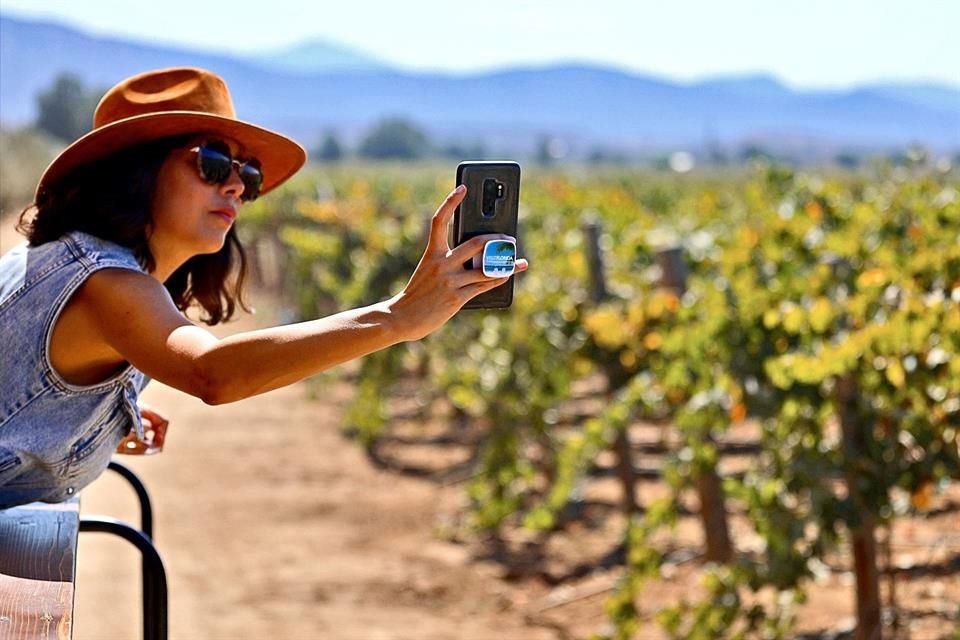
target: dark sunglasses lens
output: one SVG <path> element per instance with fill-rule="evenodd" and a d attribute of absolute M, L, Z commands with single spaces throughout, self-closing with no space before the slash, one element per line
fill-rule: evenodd
<path fill-rule="evenodd" d="M 200 146 L 198 153 L 198 162 L 200 171 L 204 180 L 212 184 L 219 184 L 225 182 L 229 177 L 232 167 L 231 157 L 206 146 Z"/>
<path fill-rule="evenodd" d="M 231 158 L 228 147 L 215 143 L 208 143 L 198 147 L 198 166 L 203 179 L 211 184 L 223 184 L 228 180 L 234 167 L 238 166 L 239 176 L 244 185 L 244 190 L 240 200 L 250 201 L 259 196 L 263 181 L 263 175 L 256 160 L 251 160 L 242 164 L 236 162 Z"/>
<path fill-rule="evenodd" d="M 255 199 L 259 195 L 263 181 L 263 175 L 260 168 L 250 163 L 247 163 L 241 166 L 240 173 L 240 177 L 244 185 L 244 190 L 240 199 L 247 201 Z"/>

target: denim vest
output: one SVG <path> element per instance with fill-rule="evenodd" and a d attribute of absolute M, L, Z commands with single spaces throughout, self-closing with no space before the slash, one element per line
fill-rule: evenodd
<path fill-rule="evenodd" d="M 52 367 L 49 357 L 52 329 L 61 311 L 83 282 L 94 272 L 108 267 L 143 271 L 131 250 L 82 232 L 74 232 L 39 246 L 21 245 L 0 258 L 0 419 L 0 509 L 34 501 L 59 502 L 68 499 L 103 473 L 120 441 L 133 428 L 142 438 L 143 429 L 136 401 L 148 378 L 131 366 L 100 383 L 81 387 L 66 382 Z"/>

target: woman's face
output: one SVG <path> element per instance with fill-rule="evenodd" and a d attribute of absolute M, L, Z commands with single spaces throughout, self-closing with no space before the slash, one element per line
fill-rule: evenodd
<path fill-rule="evenodd" d="M 149 239 L 151 250 L 158 261 L 178 260 L 182 262 L 195 255 L 213 253 L 220 250 L 239 211 L 244 185 L 234 169 L 222 184 L 210 184 L 201 177 L 198 167 L 197 146 L 210 140 L 203 138 L 196 138 L 186 145 L 171 152 L 162 165 L 157 177 L 153 201 Z M 237 142 L 229 139 L 215 139 L 227 145 L 233 158 L 243 160 L 242 148 Z"/>

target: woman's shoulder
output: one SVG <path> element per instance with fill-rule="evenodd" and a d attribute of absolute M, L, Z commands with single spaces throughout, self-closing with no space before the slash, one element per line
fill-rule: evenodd
<path fill-rule="evenodd" d="M 62 236 L 61 240 L 76 257 L 90 265 L 123 267 L 140 271 L 144 270 L 133 249 L 118 244 L 83 231 L 72 231 Z"/>
<path fill-rule="evenodd" d="M 50 283 L 46 289 L 61 290 L 72 282 L 79 284 L 92 275 L 105 270 L 119 270 L 149 277 L 131 249 L 81 231 L 72 231 L 54 240 L 37 245 L 24 243 L 15 247 L 0 258 L 0 306 L 23 295 L 28 291 L 37 290 L 40 283 Z"/>
<path fill-rule="evenodd" d="M 121 268 L 104 268 L 95 271 L 87 277 L 74 298 L 82 304 L 101 310 L 109 310 L 107 317 L 125 317 L 129 314 L 149 309 L 153 313 L 162 308 L 174 307 L 168 291 L 163 284 L 145 272 Z"/>

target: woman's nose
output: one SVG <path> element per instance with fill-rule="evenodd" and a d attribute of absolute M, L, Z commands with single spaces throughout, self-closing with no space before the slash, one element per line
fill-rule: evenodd
<path fill-rule="evenodd" d="M 244 190 L 245 186 L 239 175 L 239 166 L 237 162 L 234 162 L 228 178 L 221 187 L 221 190 L 223 194 L 233 198 L 239 199 Z"/>

